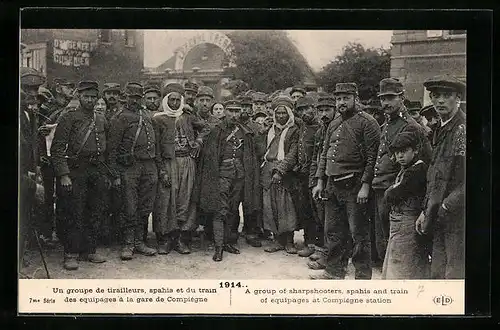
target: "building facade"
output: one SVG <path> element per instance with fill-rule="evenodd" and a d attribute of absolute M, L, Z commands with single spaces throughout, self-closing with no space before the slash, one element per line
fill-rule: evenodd
<path fill-rule="evenodd" d="M 139 30 L 93 29 L 21 29 L 21 45 L 20 66 L 31 67 L 41 72 L 47 77 L 49 88 L 54 78 L 61 77 L 76 82 L 84 79 L 95 80 L 102 84 L 109 81 L 121 83 L 122 85 L 129 81 L 139 81 L 141 77 L 141 72 L 143 68 L 144 42 L 143 32 Z"/>
<path fill-rule="evenodd" d="M 412 101 L 419 101 L 424 105 L 430 104 L 429 96 L 423 86 L 423 82 L 430 77 L 441 74 L 450 74 L 455 76 L 459 79 L 466 81 L 466 30 L 394 30 L 391 41 L 392 45 L 391 56 L 391 77 L 399 78 L 405 86 L 406 94 L 407 98 Z M 462 106 L 465 110 L 465 97 Z"/>

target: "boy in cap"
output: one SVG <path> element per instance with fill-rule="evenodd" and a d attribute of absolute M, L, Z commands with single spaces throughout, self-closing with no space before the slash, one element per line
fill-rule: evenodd
<path fill-rule="evenodd" d="M 107 151 L 106 138 L 107 122 L 103 114 L 94 112 L 94 106 L 97 101 L 99 91 L 97 82 L 89 81 L 81 81 L 77 88 L 80 103 L 80 107 L 74 111 L 69 111 L 64 114 L 56 128 L 51 148 L 52 159 L 56 175 L 58 177 L 61 191 L 60 198 L 66 216 L 63 228 L 64 266 L 67 270 L 78 270 L 78 260 L 84 260 L 96 263 L 103 263 L 106 259 L 97 253 L 97 230 L 103 213 L 102 192 L 109 186 L 108 169 L 105 156 Z"/>
<path fill-rule="evenodd" d="M 309 276 L 313 279 L 336 279 L 345 277 L 348 261 L 351 256 L 355 269 L 355 279 L 371 279 L 372 273 L 369 222 L 367 215 L 367 205 L 377 152 L 380 140 L 380 129 L 375 119 L 358 108 L 359 101 L 356 83 L 338 83 L 334 93 L 336 100 L 336 107 L 341 115 L 330 123 L 325 139 L 316 176 L 318 182 L 312 192 L 314 198 L 325 197 L 329 199 L 325 204 L 325 228 L 328 250 L 327 266 L 324 273 Z"/>
<path fill-rule="evenodd" d="M 127 103 L 123 111 L 113 118 L 111 124 L 112 128 L 109 138 L 109 163 L 114 175 L 114 180 L 113 184 L 116 188 L 120 187 L 125 201 L 122 220 L 122 248 L 120 256 L 122 260 L 132 260 L 134 252 L 149 256 L 156 255 L 156 250 L 148 247 L 144 242 L 145 234 L 145 225 L 148 221 L 149 216 L 153 209 L 156 193 L 158 178 L 158 172 L 155 160 L 156 156 L 156 140 L 151 117 L 142 107 L 143 88 L 140 83 L 130 82 L 124 87 L 127 98 Z"/>
<path fill-rule="evenodd" d="M 245 210 L 249 213 L 257 212 L 261 207 L 261 201 L 258 194 L 259 184 L 259 169 L 253 134 L 238 121 L 241 113 L 241 105 L 230 99 L 225 106 L 225 116 L 221 124 L 214 127 L 206 140 L 199 164 L 200 172 L 197 179 L 195 200 L 199 203 L 200 208 L 206 213 L 213 214 L 213 226 L 215 245 L 213 260 L 218 262 L 222 260 L 223 250 L 230 253 L 237 254 L 241 253 L 237 248 L 239 216 L 238 207 L 241 201 Z"/>
<path fill-rule="evenodd" d="M 465 115 L 459 108 L 459 104 L 465 92 L 465 84 L 453 76 L 445 75 L 431 78 L 424 83 L 424 87 L 430 92 L 430 98 L 433 105 L 440 118 L 440 124 L 433 133 L 432 144 L 433 150 L 432 157 L 427 174 L 427 188 L 424 203 L 424 210 L 416 221 L 416 231 L 421 235 L 431 234 L 433 238 L 432 253 L 431 278 L 436 279 L 463 279 L 465 275 L 465 251 L 464 247 L 465 237 L 465 188 L 466 124 Z"/>
<path fill-rule="evenodd" d="M 414 228 L 416 220 L 421 211 L 421 206 L 425 195 L 427 166 L 419 157 L 419 139 L 414 132 L 402 132 L 395 137 L 388 149 L 394 157 L 401 168 L 393 184 L 386 189 L 384 196 L 390 219 L 390 233 L 382 273 L 382 279 L 394 280 L 425 279 L 429 276 L 429 266 L 427 239 L 417 234 Z"/>
<path fill-rule="evenodd" d="M 384 123 L 381 127 L 382 133 L 375 166 L 374 177 L 372 183 L 372 188 L 374 193 L 375 213 L 375 240 L 378 256 L 382 261 L 385 256 L 387 244 L 389 237 L 389 216 L 386 212 L 382 212 L 385 208 L 383 204 L 384 200 L 384 192 L 389 186 L 393 184 L 401 166 L 394 159 L 389 151 L 389 146 L 398 134 L 405 132 L 412 132 L 418 139 L 418 149 L 420 157 L 425 163 L 429 162 L 431 151 L 430 145 L 421 126 L 409 115 L 407 109 L 404 104 L 404 90 L 403 85 L 399 80 L 392 78 L 385 78 L 380 81 L 380 90 L 378 94 L 382 108 L 386 118 Z"/>

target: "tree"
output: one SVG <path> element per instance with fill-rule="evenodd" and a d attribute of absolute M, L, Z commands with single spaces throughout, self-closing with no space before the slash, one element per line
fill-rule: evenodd
<path fill-rule="evenodd" d="M 289 39 L 284 31 L 235 31 L 228 34 L 232 42 L 232 57 L 236 66 L 227 68 L 225 73 L 233 76 L 234 79 L 241 80 L 247 83 L 249 88 L 254 90 L 268 93 L 301 83 L 306 75 L 311 71 L 305 59 Z"/>
<path fill-rule="evenodd" d="M 361 100 L 368 100 L 376 97 L 379 89 L 379 81 L 390 76 L 390 55 L 389 50 L 383 49 L 371 48 L 365 49 L 360 43 L 350 43 L 343 48 L 343 52 L 321 70 L 318 76 L 319 83 L 324 86 L 325 90 L 330 92 L 334 90 L 337 83 L 344 82 L 354 82 L 358 84 L 359 95 Z"/>

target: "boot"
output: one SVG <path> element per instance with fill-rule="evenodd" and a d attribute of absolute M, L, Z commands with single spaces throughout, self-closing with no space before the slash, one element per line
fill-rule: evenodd
<path fill-rule="evenodd" d="M 68 253 L 64 255 L 64 263 L 63 265 L 66 270 L 77 270 L 79 267 L 77 257 L 78 259 L 78 255 L 73 253 Z"/>
<path fill-rule="evenodd" d="M 133 259 L 133 255 L 134 249 L 132 245 L 124 245 L 121 250 L 120 257 L 123 260 L 129 260 Z"/>
<path fill-rule="evenodd" d="M 285 247 L 285 249 L 286 253 L 291 254 L 297 254 L 297 250 L 294 244 L 289 242 L 288 242 Z"/>
<path fill-rule="evenodd" d="M 134 244 L 134 230 L 131 228 L 127 228 L 123 231 L 122 238 L 123 236 L 123 241 L 121 250 L 120 257 L 123 260 L 130 260 L 133 258 Z"/>
<path fill-rule="evenodd" d="M 310 255 L 309 258 L 311 261 L 315 261 L 321 258 L 322 257 L 322 253 L 318 251 L 316 251 Z"/>
<path fill-rule="evenodd" d="M 153 256 L 157 253 L 156 249 L 149 248 L 144 242 L 144 228 L 142 224 L 139 224 L 141 225 L 137 226 L 134 232 L 134 252 L 147 256 Z"/>
<path fill-rule="evenodd" d="M 297 252 L 300 257 L 309 257 L 314 254 L 315 250 L 311 245 L 305 245 L 304 248 Z"/>
<path fill-rule="evenodd" d="M 261 242 L 256 235 L 250 234 L 246 236 L 246 240 L 247 244 L 248 244 L 253 247 L 262 247 L 262 243 Z"/>
<path fill-rule="evenodd" d="M 156 233 L 158 245 L 157 251 L 159 253 L 157 254 L 166 255 L 170 253 L 172 249 L 172 245 L 171 238 L 167 235 L 163 235 Z"/>
<path fill-rule="evenodd" d="M 188 245 L 185 244 L 181 238 L 180 237 L 177 241 L 177 243 L 175 249 L 179 254 L 190 254 L 191 252 L 191 251 L 188 246 Z"/>
<path fill-rule="evenodd" d="M 284 246 L 278 242 L 277 241 L 273 241 L 269 246 L 264 249 L 265 252 L 272 253 L 279 251 L 284 250 Z"/>
<path fill-rule="evenodd" d="M 325 269 L 326 267 L 326 266 L 322 259 L 319 259 L 315 261 L 309 261 L 307 264 L 310 269 L 317 270 Z"/>
<path fill-rule="evenodd" d="M 223 248 L 220 246 L 216 246 L 215 248 L 215 252 L 212 259 L 214 260 L 212 261 L 218 262 L 222 261 L 223 255 Z"/>
<path fill-rule="evenodd" d="M 238 248 L 237 248 L 232 244 L 226 244 L 223 246 L 223 250 L 229 253 L 234 254 L 240 254 L 240 252 Z"/>
<path fill-rule="evenodd" d="M 88 261 L 94 263 L 101 263 L 106 262 L 106 258 L 99 254 L 94 252 L 95 253 L 81 253 L 79 256 L 78 260 L 81 261 Z"/>
<path fill-rule="evenodd" d="M 339 280 L 343 279 L 343 278 L 335 276 L 325 271 L 318 274 L 315 274 L 309 275 L 309 278 L 313 280 Z"/>

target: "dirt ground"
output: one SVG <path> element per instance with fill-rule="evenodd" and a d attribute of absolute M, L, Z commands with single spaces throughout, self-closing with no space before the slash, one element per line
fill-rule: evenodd
<path fill-rule="evenodd" d="M 270 254 L 264 251 L 264 247 L 269 243 L 265 241 L 262 248 L 257 248 L 247 245 L 244 238 L 240 238 L 238 245 L 241 251 L 240 255 L 224 253 L 222 262 L 212 262 L 213 248 L 201 249 L 199 240 L 194 241 L 191 255 L 181 255 L 174 251 L 167 255 L 158 255 L 151 257 L 139 255 L 129 261 L 123 261 L 119 258 L 120 246 L 103 247 L 99 248 L 99 252 L 108 259 L 104 264 L 95 264 L 87 262 L 81 262 L 78 271 L 67 271 L 62 266 L 63 255 L 62 247 L 58 246 L 45 250 L 45 255 L 51 278 L 78 279 L 229 279 L 308 279 L 308 275 L 320 271 L 310 270 L 307 266 L 308 258 L 304 258 L 297 255 L 290 255 L 283 251 Z M 47 278 L 38 250 L 30 249 L 25 258 L 29 264 L 20 272 L 33 278 Z M 295 233 L 295 243 L 300 248 L 303 243 L 303 233 L 300 231 Z M 347 279 L 354 279 L 354 268 L 350 263 Z M 150 227 L 149 246 L 154 246 L 155 240 Z M 373 279 L 380 279 L 380 270 L 373 269 Z"/>

